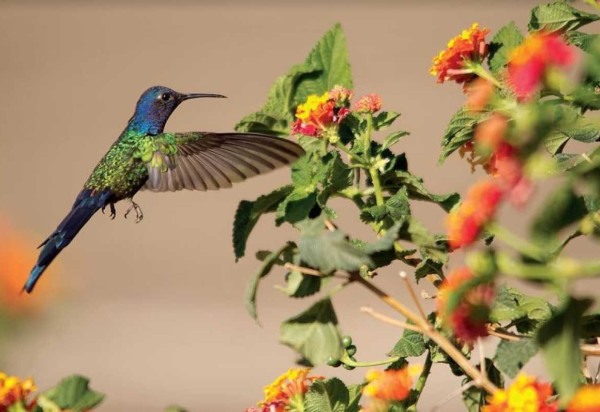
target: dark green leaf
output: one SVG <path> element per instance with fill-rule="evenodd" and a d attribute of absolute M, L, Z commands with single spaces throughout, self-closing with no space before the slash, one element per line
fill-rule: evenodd
<path fill-rule="evenodd" d="M 338 230 L 330 231 L 325 230 L 321 219 L 301 221 L 298 225 L 302 233 L 299 246 L 301 260 L 311 267 L 319 269 L 323 273 L 330 273 L 337 269 L 340 270 L 352 271 L 359 270 L 362 265 L 371 266 L 372 262 L 368 254 L 364 251 L 359 249 L 350 243 L 342 232 Z"/>
<path fill-rule="evenodd" d="M 436 203 L 446 211 L 450 211 L 460 200 L 458 193 L 452 193 L 441 195 L 434 194 L 428 191 L 422 179 L 406 171 L 396 170 L 392 175 L 384 176 L 383 184 L 387 187 L 392 187 L 398 190 L 403 187 L 406 187 L 409 199 L 426 201 Z"/>
<path fill-rule="evenodd" d="M 382 149 L 388 149 L 394 145 L 404 137 L 410 135 L 410 133 L 405 131 L 396 131 L 387 136 L 384 140 L 382 144 Z"/>
<path fill-rule="evenodd" d="M 349 394 L 349 402 L 347 407 L 346 412 L 359 412 L 360 408 L 359 402 L 360 402 L 362 395 L 362 390 L 364 386 L 363 384 L 354 384 L 347 387 Z"/>
<path fill-rule="evenodd" d="M 479 412 L 482 406 L 486 404 L 486 400 L 488 396 L 487 392 L 480 387 L 476 386 L 472 386 L 463 392 L 463 401 L 469 412 Z M 486 375 L 494 384 L 500 388 L 504 387 L 504 382 L 501 373 L 490 359 L 486 358 L 485 360 L 486 370 Z M 462 383 L 463 387 L 472 380 L 469 378 L 465 378 Z"/>
<path fill-rule="evenodd" d="M 523 37 L 520 31 L 514 22 L 510 22 L 510 23 L 500 28 L 490 43 L 488 59 L 489 65 L 492 72 L 496 72 L 504 68 L 508 62 L 509 56 L 511 51 L 523 42 Z"/>
<path fill-rule="evenodd" d="M 321 380 L 315 381 L 310 387 L 305 396 L 305 408 L 306 412 L 346 412 L 350 401 L 348 390 L 342 381 L 336 378 L 332 378 L 325 381 Z"/>
<path fill-rule="evenodd" d="M 252 230 L 260 218 L 263 214 L 275 211 L 279 203 L 292 192 L 292 186 L 288 185 L 280 188 L 266 195 L 261 196 L 254 201 L 248 201 L 244 200 L 239 203 L 234 219 L 233 234 L 233 243 L 236 260 L 244 256 L 246 247 L 247 240 Z"/>
<path fill-rule="evenodd" d="M 543 30 L 548 32 L 561 31 L 571 31 L 597 20 L 600 18 L 596 15 L 577 10 L 564 1 L 557 1 L 552 3 L 536 6 L 532 11 L 530 21 L 528 26 L 531 31 Z"/>
<path fill-rule="evenodd" d="M 258 318 L 256 306 L 256 301 L 259 283 L 262 278 L 269 274 L 274 265 L 277 264 L 280 257 L 285 252 L 293 249 L 297 246 L 292 242 L 288 242 L 285 246 L 281 247 L 278 251 L 268 254 L 264 259 L 261 267 L 252 278 L 247 287 L 246 296 L 245 298 L 246 308 L 251 317 L 258 322 Z"/>
<path fill-rule="evenodd" d="M 426 344 L 422 333 L 417 332 L 407 329 L 405 329 L 401 338 L 395 345 L 388 355 L 394 357 L 398 356 L 403 358 L 420 356 L 426 351 Z"/>
<path fill-rule="evenodd" d="M 581 356 L 579 343 L 581 335 L 581 318 L 584 313 L 591 305 L 594 300 L 570 298 L 558 312 L 539 329 L 537 339 L 545 358 L 548 371 L 553 378 L 555 386 L 560 397 L 561 406 L 566 406 L 580 385 Z"/>
<path fill-rule="evenodd" d="M 474 112 L 463 107 L 462 107 L 452 117 L 442 139 L 442 150 L 438 162 L 441 164 L 451 154 L 463 145 L 468 142 L 473 138 L 475 125 L 484 120 L 485 115 L 480 112 Z"/>
<path fill-rule="evenodd" d="M 319 291 L 321 287 L 322 277 L 305 275 L 298 271 L 290 271 L 286 277 L 286 287 L 282 290 L 291 297 L 300 298 L 310 296 Z"/>
<path fill-rule="evenodd" d="M 518 373 L 537 352 L 539 349 L 535 341 L 536 340 L 524 338 L 518 341 L 510 341 L 502 340 L 497 347 L 494 361 L 497 367 L 509 377 L 514 378 Z"/>
<path fill-rule="evenodd" d="M 79 375 L 72 375 L 61 380 L 57 386 L 43 393 L 42 395 L 58 406 L 62 410 L 69 410 L 75 412 L 83 412 L 93 408 L 100 404 L 103 400 L 105 395 L 89 388 L 89 379 Z"/>
<path fill-rule="evenodd" d="M 588 53 L 592 52 L 595 41 L 596 43 L 600 39 L 600 35 L 596 34 L 589 34 L 578 31 L 570 31 L 565 34 L 565 38 L 569 44 L 571 44 L 579 48 Z"/>
<path fill-rule="evenodd" d="M 392 125 L 395 120 L 400 116 L 400 113 L 382 111 L 378 114 L 373 117 L 373 127 L 375 131 L 380 130 L 388 127 Z"/>
<path fill-rule="evenodd" d="M 295 350 L 313 365 L 325 364 L 330 358 L 338 359 L 342 356 L 341 338 L 338 326 L 338 321 L 332 304 L 329 298 L 326 298 L 317 302 L 307 310 L 296 316 L 283 322 L 280 329 L 280 341 Z"/>

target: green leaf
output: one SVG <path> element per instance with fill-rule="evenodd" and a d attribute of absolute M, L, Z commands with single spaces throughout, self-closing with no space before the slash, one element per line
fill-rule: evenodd
<path fill-rule="evenodd" d="M 340 25 L 337 24 L 325 34 L 314 47 L 303 64 L 294 66 L 286 75 L 278 78 L 269 93 L 266 104 L 259 110 L 245 117 L 235 126 L 236 130 L 242 132 L 252 132 L 269 133 L 284 136 L 289 135 L 291 123 L 293 122 L 296 107 L 305 101 L 309 94 L 323 94 L 337 84 L 353 89 L 352 79 L 345 38 Z"/>
<path fill-rule="evenodd" d="M 400 113 L 383 111 L 373 117 L 373 127 L 376 131 L 384 129 L 392 125 L 397 118 L 400 117 Z"/>
<path fill-rule="evenodd" d="M 452 193 L 441 195 L 437 195 L 430 192 L 428 190 L 425 186 L 423 179 L 411 174 L 410 172 L 398 170 L 394 172 L 394 176 L 389 178 L 389 180 L 384 180 L 384 185 L 401 188 L 402 187 L 406 187 L 408 192 L 408 196 L 410 199 L 426 201 L 436 203 L 443 209 L 448 212 L 460 201 L 460 197 L 458 193 Z"/>
<path fill-rule="evenodd" d="M 362 395 L 362 391 L 365 385 L 361 384 L 354 384 L 347 387 L 349 394 L 349 399 L 348 406 L 345 412 L 359 412 L 360 408 L 359 402 L 360 402 Z"/>
<path fill-rule="evenodd" d="M 568 43 L 573 45 L 579 48 L 587 53 L 593 52 L 594 48 L 594 44 L 600 39 L 600 35 L 596 34 L 591 34 L 585 33 L 578 31 L 572 31 L 565 34 L 565 38 Z"/>
<path fill-rule="evenodd" d="M 452 117 L 442 139 L 442 150 L 438 160 L 438 164 L 442 164 L 448 156 L 473 138 L 475 125 L 484 120 L 485 115 L 480 112 L 474 112 L 463 107 L 461 107 Z"/>
<path fill-rule="evenodd" d="M 579 343 L 581 335 L 581 318 L 584 313 L 593 303 L 593 299 L 581 299 L 569 298 L 565 305 L 549 320 L 539 329 L 537 339 L 546 361 L 547 368 L 554 381 L 559 397 L 561 406 L 565 407 L 580 385 L 581 358 L 581 353 Z"/>
<path fill-rule="evenodd" d="M 89 379 L 79 375 L 72 375 L 61 380 L 57 386 L 49 390 L 45 391 L 42 395 L 55 404 L 62 410 L 70 410 L 74 412 L 83 412 L 93 408 L 100 404 L 103 400 L 105 395 L 89 388 Z"/>
<path fill-rule="evenodd" d="M 489 51 L 488 60 L 491 71 L 496 72 L 504 68 L 507 64 L 511 51 L 522 43 L 524 38 L 520 31 L 514 22 L 511 21 L 510 23 L 500 28 L 492 40 L 489 46 Z"/>
<path fill-rule="evenodd" d="M 517 331 L 523 334 L 527 334 L 537 329 L 540 324 L 551 317 L 553 308 L 545 299 L 540 298 L 523 294 L 519 290 L 503 285 L 498 290 L 497 296 L 489 319 L 493 322 L 498 322 L 507 321 L 517 326 Z"/>
<path fill-rule="evenodd" d="M 397 131 L 388 135 L 384 140 L 382 144 L 382 148 L 383 150 L 388 149 L 394 145 L 404 137 L 410 135 L 410 133 L 406 131 Z"/>
<path fill-rule="evenodd" d="M 511 378 L 515 378 L 518 373 L 537 352 L 540 349 L 534 340 L 525 338 L 518 341 L 510 341 L 502 340 L 497 347 L 494 361 L 497 367 L 504 373 Z"/>
<path fill-rule="evenodd" d="M 338 321 L 332 304 L 330 298 L 326 298 L 317 302 L 307 310 L 294 317 L 289 319 L 282 323 L 279 336 L 280 342 L 292 348 L 300 354 L 313 365 L 325 364 L 330 358 L 334 359 L 338 359 L 342 356 L 341 336 L 338 327 Z"/>
<path fill-rule="evenodd" d="M 305 395 L 305 408 L 306 412 L 347 412 L 350 399 L 348 390 L 342 381 L 336 378 L 332 378 L 325 381 L 321 380 L 314 381 Z"/>
<path fill-rule="evenodd" d="M 527 27 L 532 31 L 543 30 L 547 32 L 564 31 L 576 30 L 576 29 L 599 19 L 599 16 L 581 11 L 574 8 L 564 1 L 559 1 L 548 4 L 536 6 L 532 11 L 530 21 Z"/>
<path fill-rule="evenodd" d="M 363 265 L 370 266 L 373 264 L 368 254 L 350 243 L 342 232 L 338 230 L 330 231 L 325 231 L 322 219 L 309 220 L 296 224 L 302 233 L 299 246 L 301 260 L 311 267 L 319 269 L 323 273 L 327 274 L 337 270 L 355 271 L 360 269 Z"/>
<path fill-rule="evenodd" d="M 248 201 L 244 200 L 239 203 L 234 219 L 233 234 L 233 243 L 236 261 L 245 255 L 247 240 L 251 232 L 261 216 L 266 213 L 275 211 L 277 207 L 292 191 L 292 186 L 288 185 L 275 190 L 269 194 L 261 196 L 254 201 Z"/>
<path fill-rule="evenodd" d="M 186 412 L 188 411 L 184 408 L 175 405 L 171 405 L 167 407 L 164 412 Z"/>
<path fill-rule="evenodd" d="M 264 259 L 261 267 L 260 268 L 251 279 L 247 287 L 245 299 L 246 308 L 251 317 L 258 322 L 258 318 L 256 305 L 256 301 L 259 283 L 262 278 L 269 274 L 274 265 L 278 263 L 280 256 L 287 251 L 293 250 L 296 246 L 293 242 L 289 242 L 278 250 L 267 255 Z"/>
<path fill-rule="evenodd" d="M 496 298 L 493 303 L 490 315 L 490 321 L 494 323 L 499 323 L 505 321 L 511 322 L 527 316 L 527 312 L 519 305 L 519 297 L 523 295 L 516 296 L 510 291 L 512 290 L 518 293 L 515 289 L 511 289 L 503 286 L 498 289 Z"/>
<path fill-rule="evenodd" d="M 561 230 L 583 218 L 587 213 L 586 205 L 583 199 L 575 194 L 572 183 L 568 182 L 559 187 L 551 194 L 547 197 L 545 202 L 536 216 L 533 221 L 531 229 L 531 235 L 534 240 L 541 245 L 546 247 L 550 247 L 557 242 L 557 235 Z"/>
<path fill-rule="evenodd" d="M 384 205 L 376 205 L 362 209 L 360 217 L 365 222 L 379 222 L 389 217 L 392 221 L 397 222 L 406 218 L 411 215 L 408 199 L 407 187 L 403 187 L 393 195 L 385 200 Z"/>
<path fill-rule="evenodd" d="M 388 355 L 392 357 L 403 357 L 401 358 L 421 356 L 426 350 L 426 344 L 422 333 L 421 333 L 407 329 L 405 329 L 401 338 L 395 345 Z"/>
<path fill-rule="evenodd" d="M 286 287 L 282 289 L 289 297 L 300 298 L 309 296 L 318 292 L 321 287 L 322 278 L 315 276 L 305 275 L 298 271 L 290 271 L 286 277 Z"/>

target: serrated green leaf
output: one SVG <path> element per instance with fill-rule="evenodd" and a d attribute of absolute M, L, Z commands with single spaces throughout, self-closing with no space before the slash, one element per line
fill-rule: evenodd
<path fill-rule="evenodd" d="M 578 31 L 572 31 L 565 33 L 565 38 L 568 43 L 575 46 L 588 53 L 592 52 L 594 44 L 600 39 L 600 35 L 596 34 L 591 34 L 585 33 Z"/>
<path fill-rule="evenodd" d="M 330 231 L 325 230 L 321 219 L 309 219 L 297 224 L 302 234 L 299 244 L 299 248 L 301 260 L 311 267 L 319 269 L 322 272 L 327 274 L 337 270 L 355 271 L 360 269 L 363 265 L 370 266 L 373 264 L 368 254 L 350 243 L 342 232 L 338 230 Z"/>
<path fill-rule="evenodd" d="M 360 402 L 362 395 L 362 391 L 364 387 L 364 384 L 354 384 L 347 387 L 349 394 L 349 399 L 348 406 L 345 412 L 359 412 L 360 408 L 359 402 Z"/>
<path fill-rule="evenodd" d="M 352 79 L 345 38 L 340 25 L 336 23 L 318 42 L 309 54 L 304 63 L 295 66 L 284 76 L 277 79 L 270 91 L 266 103 L 260 110 L 245 117 L 235 126 L 236 130 L 242 132 L 252 132 L 269 133 L 284 136 L 289 135 L 290 127 L 293 121 L 296 107 L 305 101 L 309 94 L 323 94 L 337 84 L 353 89 Z"/>
<path fill-rule="evenodd" d="M 437 204 L 443 209 L 448 212 L 460 201 L 460 197 L 458 193 L 452 193 L 441 195 L 437 195 L 430 192 L 425 186 L 423 179 L 416 176 L 407 171 L 395 170 L 392 175 L 383 176 L 383 184 L 387 187 L 397 188 L 396 190 L 406 187 L 409 199 L 411 199 L 431 202 Z"/>
<path fill-rule="evenodd" d="M 310 387 L 305 396 L 305 402 L 304 404 L 306 412 L 347 412 L 349 403 L 349 391 L 341 380 L 336 378 L 332 378 L 325 381 L 321 380 L 315 381 Z"/>
<path fill-rule="evenodd" d="M 407 329 L 405 329 L 401 338 L 394 346 L 387 356 L 394 357 L 403 357 L 401 358 L 421 356 L 426 350 L 426 343 L 422 333 L 417 332 Z"/>
<path fill-rule="evenodd" d="M 67 409 L 76 412 L 83 412 L 93 408 L 100 404 L 103 400 L 105 395 L 89 388 L 89 379 L 79 375 L 72 375 L 61 380 L 57 386 L 49 390 L 45 391 L 42 395 L 63 410 Z"/>
<path fill-rule="evenodd" d="M 250 201 L 244 200 L 240 202 L 236 211 L 234 219 L 233 232 L 233 244 L 236 261 L 245 255 L 247 240 L 252 230 L 260 218 L 263 214 L 275 211 L 279 203 L 283 201 L 292 191 L 293 187 L 289 185 L 280 188 L 266 195 L 261 196 L 254 201 Z"/>
<path fill-rule="evenodd" d="M 566 406 L 581 384 L 580 375 L 582 357 L 579 342 L 581 335 L 581 317 L 593 303 L 592 299 L 581 299 L 570 298 L 560 310 L 538 330 L 537 340 L 545 357 L 547 368 L 554 381 L 555 386 L 559 395 L 559 402 L 562 407 Z"/>
<path fill-rule="evenodd" d="M 382 149 L 388 149 L 394 145 L 404 137 L 410 135 L 410 133 L 406 131 L 397 131 L 388 135 L 384 140 L 382 144 Z"/>
<path fill-rule="evenodd" d="M 393 195 L 386 199 L 383 205 L 377 205 L 363 208 L 360 216 L 363 221 L 368 222 L 377 222 L 382 221 L 386 218 L 390 218 L 392 221 L 397 222 L 405 219 L 411 214 L 408 199 L 407 187 L 403 187 Z"/>
<path fill-rule="evenodd" d="M 494 361 L 497 367 L 509 377 L 514 378 L 533 356 L 538 352 L 539 348 L 534 339 L 523 339 L 516 341 L 510 341 L 502 340 L 497 347 Z"/>
<path fill-rule="evenodd" d="M 397 118 L 400 117 L 400 113 L 383 111 L 373 117 L 373 127 L 376 131 L 384 129 L 392 125 Z"/>
<path fill-rule="evenodd" d="M 512 50 L 518 46 L 523 42 L 523 36 L 515 23 L 511 21 L 510 23 L 500 28 L 490 43 L 488 59 L 489 65 L 492 72 L 496 72 L 504 68 L 508 62 L 509 56 Z"/>
<path fill-rule="evenodd" d="M 256 306 L 256 301 L 260 280 L 264 277 L 269 274 L 273 267 L 278 261 L 282 254 L 295 248 L 296 246 L 293 242 L 289 242 L 278 250 L 267 255 L 264 259 L 260 268 L 251 279 L 247 287 L 245 299 L 246 308 L 251 317 L 258 322 L 258 318 Z"/>
<path fill-rule="evenodd" d="M 447 157 L 474 137 L 474 128 L 479 122 L 483 121 L 486 115 L 480 112 L 474 112 L 463 107 L 461 107 L 452 117 L 442 139 L 442 149 L 437 163 L 442 164 Z"/>
<path fill-rule="evenodd" d="M 506 322 L 510 322 L 527 316 L 527 312 L 519 305 L 519 299 L 505 286 L 499 287 L 491 310 L 490 317 L 490 321 L 495 323 Z"/>
<path fill-rule="evenodd" d="M 539 5 L 532 9 L 530 21 L 527 27 L 532 31 L 543 30 L 547 32 L 564 31 L 571 31 L 597 20 L 600 18 L 599 16 L 576 9 L 571 6 L 566 2 L 562 1 L 557 1 L 549 4 Z"/>
<path fill-rule="evenodd" d="M 317 302 L 308 309 L 298 315 L 283 322 L 280 329 L 280 342 L 292 348 L 300 354 L 313 365 L 325 364 L 329 358 L 339 359 L 342 354 L 341 338 L 338 326 L 338 321 L 332 304 L 329 298 L 326 298 Z"/>

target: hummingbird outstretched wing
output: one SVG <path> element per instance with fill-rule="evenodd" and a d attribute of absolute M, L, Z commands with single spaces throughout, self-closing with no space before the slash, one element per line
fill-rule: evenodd
<path fill-rule="evenodd" d="M 231 187 L 233 183 L 242 181 L 250 177 L 270 171 L 294 161 L 305 153 L 299 145 L 286 139 L 267 135 L 251 133 L 218 133 L 190 132 L 188 133 L 166 133 L 157 135 L 154 139 L 155 150 L 150 161 L 147 163 L 149 178 L 144 188 L 155 192 L 176 191 L 185 189 L 205 191 Z"/>

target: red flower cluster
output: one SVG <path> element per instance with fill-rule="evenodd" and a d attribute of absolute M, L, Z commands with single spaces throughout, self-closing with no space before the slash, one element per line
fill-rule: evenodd
<path fill-rule="evenodd" d="M 555 33 L 548 33 L 538 32 L 532 34 L 518 47 L 513 50 L 509 57 L 508 70 L 508 82 L 518 99 L 523 100 L 528 100 L 538 89 L 540 85 L 544 80 L 548 69 L 554 67 L 566 67 L 572 64 L 575 56 L 572 48 L 563 40 L 561 36 Z"/>
<path fill-rule="evenodd" d="M 355 106 L 355 110 L 359 113 L 374 113 L 381 110 L 382 104 L 380 96 L 376 94 L 369 94 L 362 97 L 356 102 Z"/>
<path fill-rule="evenodd" d="M 471 27 L 449 41 L 446 49 L 440 52 L 433 60 L 433 65 L 430 70 L 431 75 L 436 76 L 438 83 L 442 83 L 447 80 L 453 80 L 459 83 L 463 83 L 472 79 L 475 75 L 465 65 L 466 62 L 480 62 L 487 54 L 487 46 L 485 42 L 485 36 L 489 33 L 489 29 L 480 29 L 478 24 L 474 23 Z"/>
<path fill-rule="evenodd" d="M 0 412 L 6 412 L 9 410 L 22 410 L 14 407 L 17 403 L 25 404 L 31 392 L 38 391 L 32 379 L 22 380 L 14 376 L 9 376 L 2 372 L 0 372 Z"/>
<path fill-rule="evenodd" d="M 493 284 L 488 283 L 479 285 L 469 290 L 461 296 L 459 304 L 451 310 L 448 310 L 448 302 L 450 297 L 466 282 L 471 280 L 475 277 L 469 268 L 461 268 L 452 272 L 443 282 L 439 289 L 436 301 L 436 309 L 443 322 L 453 330 L 455 336 L 462 341 L 469 344 L 473 343 L 478 337 L 488 336 L 486 324 L 487 324 L 491 305 L 495 296 L 495 290 Z"/>
<path fill-rule="evenodd" d="M 491 181 L 483 181 L 473 186 L 468 193 L 463 203 L 456 209 L 450 212 L 447 222 L 449 243 L 452 250 L 469 245 L 476 241 L 484 225 L 491 220 L 494 216 L 499 203 L 504 193 L 497 184 Z"/>
<path fill-rule="evenodd" d="M 367 407 L 360 410 L 363 412 L 376 412 L 389 410 L 390 402 L 396 402 L 405 400 L 410 393 L 414 377 L 422 370 L 422 366 L 411 366 L 396 370 L 387 370 L 383 371 L 377 370 L 370 370 L 366 375 L 367 384 L 363 389 L 363 395 L 371 397 L 371 404 Z"/>

